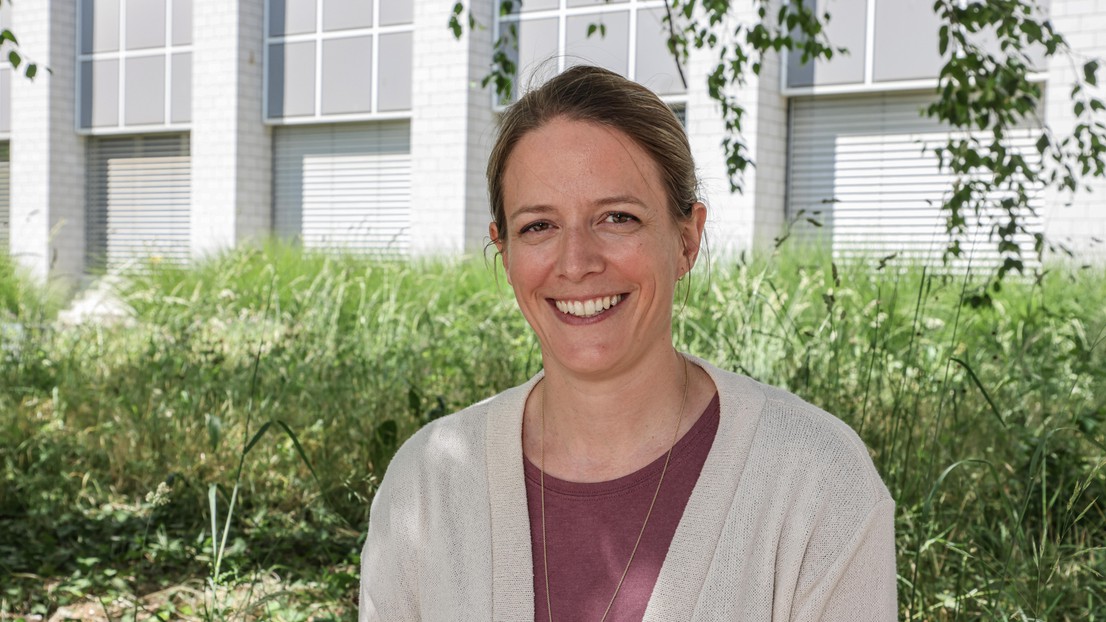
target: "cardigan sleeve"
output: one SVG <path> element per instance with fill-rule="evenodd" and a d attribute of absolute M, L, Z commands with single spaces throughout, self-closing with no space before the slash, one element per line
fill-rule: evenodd
<path fill-rule="evenodd" d="M 386 477 L 378 489 L 371 506 L 368 532 L 361 558 L 361 579 L 359 595 L 359 622 L 404 621 L 419 620 L 417 574 L 412 553 L 412 527 L 417 521 L 412 514 L 417 508 L 404 508 L 403 499 L 411 499 L 411 495 L 397 494 L 395 478 Z"/>
<path fill-rule="evenodd" d="M 897 620 L 896 571 L 894 532 L 894 501 L 889 496 L 875 505 L 858 528 L 848 545 L 842 549 L 841 555 L 830 565 L 801 602 L 795 603 L 793 622 L 853 622 L 860 621 L 885 622 Z"/>

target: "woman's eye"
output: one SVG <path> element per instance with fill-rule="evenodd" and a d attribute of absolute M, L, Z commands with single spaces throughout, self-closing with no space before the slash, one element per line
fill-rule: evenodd
<path fill-rule="evenodd" d="M 630 214 L 622 212 L 612 212 L 607 215 L 606 220 L 614 224 L 623 224 L 637 222 L 637 218 Z"/>
<path fill-rule="evenodd" d="M 550 227 L 549 223 L 542 221 L 529 224 L 523 227 L 520 231 L 521 234 L 544 231 Z"/>

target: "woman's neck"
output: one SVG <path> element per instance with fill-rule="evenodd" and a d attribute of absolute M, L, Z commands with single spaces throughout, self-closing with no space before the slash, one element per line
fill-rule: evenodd
<path fill-rule="evenodd" d="M 555 366 L 548 367 L 544 378 L 528 398 L 524 422 L 524 452 L 533 463 L 543 466 L 547 474 L 571 481 L 605 481 L 631 473 L 647 465 L 665 452 L 693 425 L 715 391 L 707 374 L 671 349 L 649 361 L 642 361 L 627 373 L 609 375 L 599 379 L 578 376 Z"/>

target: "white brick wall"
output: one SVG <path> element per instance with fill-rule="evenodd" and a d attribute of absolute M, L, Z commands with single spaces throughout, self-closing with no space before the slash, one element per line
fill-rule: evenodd
<path fill-rule="evenodd" d="M 1054 58 L 1050 64 L 1046 89 L 1046 121 L 1057 135 L 1069 134 L 1075 123 L 1070 95 L 1074 77 L 1073 65 L 1079 69 L 1086 60 L 1097 58 L 1106 67 L 1106 0 L 1054 0 L 1051 5 L 1051 17 L 1054 25 L 1076 50 L 1076 57 L 1072 59 L 1060 56 Z M 1090 183 L 1091 190 L 1082 192 L 1073 197 L 1069 194 L 1050 190 L 1047 194 L 1045 219 L 1047 237 L 1065 244 L 1077 253 L 1078 261 L 1106 262 L 1106 180 L 1096 179 Z M 1096 91 L 1097 98 L 1106 99 L 1106 88 L 1100 86 Z M 1106 80 L 1106 73 L 1100 71 L 1100 80 Z"/>
<path fill-rule="evenodd" d="M 26 55 L 39 63 L 41 70 L 33 82 L 14 74 L 12 82 L 11 183 L 11 253 L 40 280 L 52 275 L 73 279 L 79 278 L 85 268 L 84 159 L 83 141 L 75 132 L 75 72 L 76 6 L 71 0 L 40 0 L 20 4 L 13 12 L 13 31 L 17 32 Z"/>
<path fill-rule="evenodd" d="M 466 88 L 469 33 L 457 41 L 444 25 L 452 5 L 448 0 L 423 0 L 415 4 L 414 11 L 411 144 L 412 166 L 412 186 L 411 251 L 417 255 L 454 254 L 463 248 L 465 170 Z"/>
<path fill-rule="evenodd" d="M 787 160 L 788 114 L 787 100 L 780 93 L 781 57 L 774 53 L 765 58 L 758 82 L 756 121 L 757 142 L 754 157 L 756 165 L 755 173 L 757 180 L 754 196 L 754 222 L 753 245 L 757 248 L 770 248 L 784 228 Z"/>
<path fill-rule="evenodd" d="M 715 257 L 731 256 L 767 241 L 777 234 L 783 219 L 784 176 L 786 153 L 786 101 L 779 94 L 779 61 L 774 58 L 768 59 L 760 76 L 750 76 L 744 86 L 734 88 L 734 92 L 746 111 L 743 117 L 743 138 L 755 167 L 748 168 L 743 175 L 743 193 L 731 193 L 721 142 L 725 131 L 718 104 L 709 98 L 706 88 L 706 77 L 717 64 L 716 52 L 709 50 L 694 50 L 690 55 L 688 71 L 689 89 L 687 111 L 688 135 L 699 172 L 709 216 L 707 233 L 710 252 Z M 735 11 L 731 19 L 750 22 L 756 18 L 753 4 Z"/>
<path fill-rule="evenodd" d="M 193 0 L 193 64 L 191 148 L 192 158 L 192 195 L 191 242 L 194 256 L 199 256 L 229 248 L 242 240 L 267 234 L 271 229 L 270 132 L 262 122 L 262 89 L 263 1 Z"/>

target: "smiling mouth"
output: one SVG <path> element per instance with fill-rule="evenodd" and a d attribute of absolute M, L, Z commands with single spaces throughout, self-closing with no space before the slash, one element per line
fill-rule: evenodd
<path fill-rule="evenodd" d="M 585 318 L 596 316 L 615 306 L 625 298 L 620 293 L 619 295 L 609 296 L 586 300 L 582 301 L 554 300 L 554 304 L 558 310 L 565 314 Z"/>

